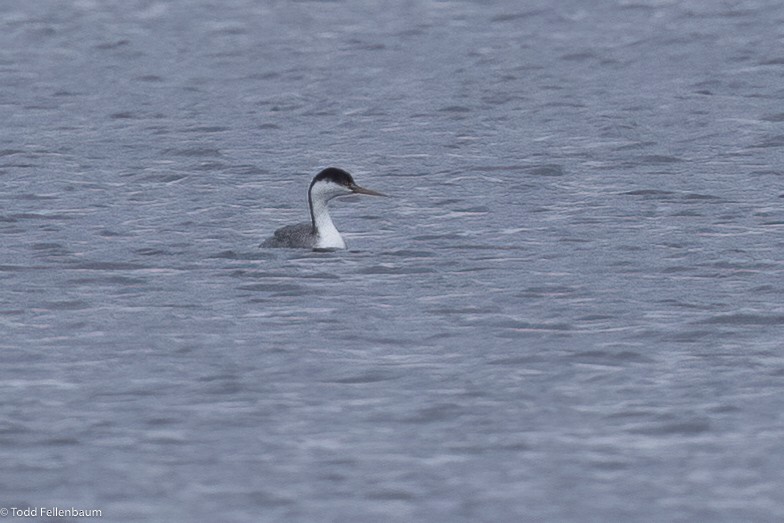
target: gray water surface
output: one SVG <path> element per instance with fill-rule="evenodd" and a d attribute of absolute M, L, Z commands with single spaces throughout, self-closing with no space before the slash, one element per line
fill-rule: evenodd
<path fill-rule="evenodd" d="M 370 521 L 769 522 L 784 520 L 784 103 L 784 7 L 776 1 L 418 1 L 395 4 L 368 0 L 323 2 L 10 0 L 0 10 L 0 507 L 67 507 L 101 510 L 104 522 Z M 333 202 L 333 217 L 350 249 L 331 253 L 257 248 L 279 226 L 307 219 L 306 190 L 312 176 L 330 164 L 350 170 L 360 184 L 394 196 L 387 199 L 353 197 Z"/>

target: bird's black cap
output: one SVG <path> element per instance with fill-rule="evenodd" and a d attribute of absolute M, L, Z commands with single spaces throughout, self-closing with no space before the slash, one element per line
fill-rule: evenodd
<path fill-rule="evenodd" d="M 342 169 L 333 167 L 328 167 L 315 176 L 311 184 L 311 188 L 317 181 L 329 181 L 345 187 L 351 187 L 355 185 L 353 178 L 350 173 Z"/>

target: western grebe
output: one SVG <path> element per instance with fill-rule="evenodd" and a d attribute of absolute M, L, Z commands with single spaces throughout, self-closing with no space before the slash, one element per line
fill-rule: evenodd
<path fill-rule="evenodd" d="M 345 243 L 332 221 L 328 209 L 328 202 L 333 198 L 353 194 L 362 194 L 380 196 L 386 195 L 358 186 L 347 171 L 337 168 L 331 167 L 323 170 L 313 178 L 308 191 L 308 199 L 311 218 L 311 222 L 282 227 L 275 231 L 273 236 L 264 241 L 259 247 L 276 248 L 309 248 L 320 250 L 346 249 Z"/>

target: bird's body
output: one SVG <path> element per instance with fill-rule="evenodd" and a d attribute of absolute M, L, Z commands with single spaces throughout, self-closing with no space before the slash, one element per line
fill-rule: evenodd
<path fill-rule="evenodd" d="M 328 208 L 328 201 L 336 197 L 352 194 L 363 194 L 383 196 L 383 194 L 358 186 L 349 173 L 341 169 L 333 168 L 327 168 L 315 176 L 309 187 L 308 198 L 311 217 L 311 222 L 285 226 L 275 231 L 274 235 L 263 242 L 260 247 L 275 248 L 309 248 L 319 250 L 325 250 L 346 249 L 346 244 L 332 221 Z"/>
<path fill-rule="evenodd" d="M 304 247 L 316 248 L 317 236 L 313 234 L 313 228 L 311 223 L 304 222 L 302 223 L 285 226 L 278 229 L 274 232 L 273 236 L 265 240 L 261 245 L 261 247 L 269 248 Z"/>

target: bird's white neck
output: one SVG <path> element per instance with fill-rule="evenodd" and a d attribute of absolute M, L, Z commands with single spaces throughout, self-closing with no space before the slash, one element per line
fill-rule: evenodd
<path fill-rule="evenodd" d="M 344 240 L 335 226 L 331 219 L 326 202 L 322 202 L 318 203 L 313 201 L 313 220 L 318 238 L 315 248 L 320 249 L 345 249 L 346 247 Z"/>
<path fill-rule="evenodd" d="M 325 184 L 317 183 L 311 188 L 310 195 L 310 207 L 313 226 L 317 235 L 316 249 L 345 249 L 346 245 L 342 237 L 332 221 L 328 208 L 328 201 L 336 196 L 344 194 L 343 190 L 333 184 Z"/>

